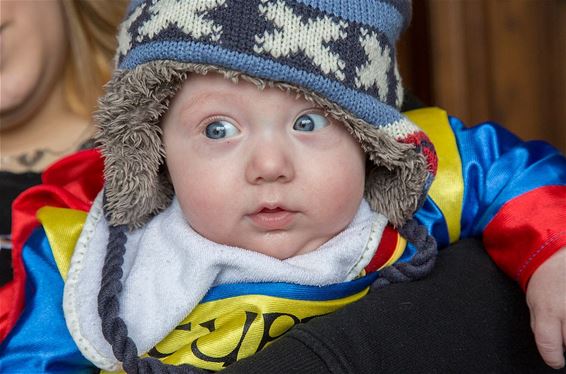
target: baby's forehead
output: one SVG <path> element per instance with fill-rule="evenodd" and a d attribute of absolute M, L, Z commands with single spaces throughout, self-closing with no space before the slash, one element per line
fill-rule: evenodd
<path fill-rule="evenodd" d="M 311 108 L 315 107 L 322 110 L 323 108 L 306 99 L 304 96 L 297 91 L 292 89 L 256 79 L 250 80 L 241 77 L 237 78 L 228 78 L 221 74 L 217 73 L 209 73 L 205 75 L 197 74 L 189 75 L 174 98 L 174 104 L 178 104 L 196 106 L 207 104 L 214 104 L 231 103 L 242 106 L 266 104 L 267 105 L 275 105 L 281 109 Z"/>

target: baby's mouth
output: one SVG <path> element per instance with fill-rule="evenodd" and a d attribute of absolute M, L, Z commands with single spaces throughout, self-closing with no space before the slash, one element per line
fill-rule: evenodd
<path fill-rule="evenodd" d="M 268 208 L 264 208 L 259 212 L 257 213 L 274 213 L 286 211 L 285 209 L 278 207 L 272 209 Z"/>
<path fill-rule="evenodd" d="M 287 229 L 291 225 L 295 218 L 296 212 L 290 211 L 282 207 L 276 207 L 272 208 L 264 207 L 248 216 L 254 225 L 259 228 L 267 231 L 282 230 Z"/>

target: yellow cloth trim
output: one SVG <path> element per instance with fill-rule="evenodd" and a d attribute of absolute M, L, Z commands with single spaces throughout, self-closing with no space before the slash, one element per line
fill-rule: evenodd
<path fill-rule="evenodd" d="M 407 245 L 407 243 L 405 239 L 398 233 L 397 234 L 397 242 L 394 250 L 391 256 L 385 264 L 381 266 L 378 270 L 380 270 L 393 264 L 401 257 L 404 252 Z"/>
<path fill-rule="evenodd" d="M 65 281 L 70 267 L 71 257 L 87 217 L 87 212 L 72 209 L 60 208 L 46 206 L 39 209 L 37 213 L 37 217 L 43 227 L 52 250 L 53 255 L 59 271 Z"/>
<path fill-rule="evenodd" d="M 330 313 L 360 299 L 368 293 L 369 286 L 363 290 L 350 296 L 341 299 L 321 301 L 297 300 L 261 295 L 246 295 L 206 302 L 197 306 L 174 330 L 143 357 L 153 356 L 168 364 L 178 365 L 187 363 L 204 369 L 217 371 L 236 361 L 252 355 L 267 346 L 294 326 L 313 317 Z"/>
<path fill-rule="evenodd" d="M 455 137 L 448 121 L 448 116 L 446 112 L 439 108 L 432 107 L 410 111 L 404 113 L 407 117 L 421 128 L 428 136 L 432 142 L 436 150 L 438 158 L 438 169 L 436 177 L 430 189 L 429 194 L 432 199 L 442 212 L 444 216 L 448 229 L 450 244 L 456 241 L 460 238 L 462 208 L 464 187 L 462 171 L 462 164 Z"/>

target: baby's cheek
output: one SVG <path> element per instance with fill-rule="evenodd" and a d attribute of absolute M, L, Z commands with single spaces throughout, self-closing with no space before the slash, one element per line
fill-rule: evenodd
<path fill-rule="evenodd" d="M 191 227 L 201 235 L 210 240 L 215 240 L 217 235 L 216 231 L 221 223 L 214 219 L 219 217 L 219 214 L 215 212 L 215 209 L 206 198 L 200 198 L 193 196 L 187 197 L 186 199 L 182 199 L 182 197 L 178 196 L 182 211 L 185 218 Z"/>
<path fill-rule="evenodd" d="M 184 215 L 190 225 L 203 236 L 211 240 L 218 242 L 225 242 L 224 236 L 231 231 L 233 224 L 235 213 L 237 210 L 234 206 L 237 202 L 237 198 L 231 189 L 225 186 L 230 186 L 230 184 L 223 183 L 214 178 L 202 176 L 193 179 L 185 184 L 185 188 L 181 193 L 176 189 L 177 198 L 178 198 Z"/>
<path fill-rule="evenodd" d="M 337 173 L 326 179 L 323 185 L 325 191 L 318 196 L 323 198 L 320 202 L 320 206 L 326 216 L 332 217 L 336 225 L 340 226 L 349 224 L 356 212 L 363 197 L 364 187 L 364 173 L 356 171 L 350 170 L 343 173 Z"/>

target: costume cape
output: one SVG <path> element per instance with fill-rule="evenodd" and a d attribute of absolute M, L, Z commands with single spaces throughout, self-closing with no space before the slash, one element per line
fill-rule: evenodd
<path fill-rule="evenodd" d="M 437 108 L 427 108 L 404 113 L 426 132 L 435 146 L 439 159 L 437 176 L 424 204 L 415 217 L 424 224 L 442 247 L 466 237 L 482 236 L 487 251 L 500 268 L 525 288 L 531 275 L 546 259 L 566 244 L 566 159 L 555 149 L 546 143 L 537 141 L 524 142 L 497 124 L 488 122 L 467 129 L 462 122 Z M 56 163 L 43 174 L 43 184 L 27 190 L 13 203 L 13 281 L 0 289 L 0 371 L 16 369 L 22 372 L 50 371 L 91 372 L 92 366 L 79 353 L 66 328 L 61 307 L 64 281 L 74 241 L 78 238 L 86 213 L 103 184 L 102 172 L 103 164 L 98 151 L 82 151 Z M 172 333 L 172 340 L 158 344 L 149 355 L 172 357 L 170 343 L 186 333 L 186 322 Z M 397 248 L 398 261 L 407 261 L 415 252 L 411 245 L 403 246 L 404 251 L 399 253 L 399 236 L 392 230 L 390 248 Z M 372 272 L 396 256 L 383 252 L 385 259 L 374 258 L 366 270 Z M 216 355 L 220 366 L 224 365 L 235 347 L 227 345 L 225 352 Z M 346 298 L 362 297 L 368 284 L 360 289 L 354 289 Z M 309 318 L 288 313 L 296 318 L 286 316 L 293 324 Z M 266 340 L 276 337 L 281 331 L 267 332 Z M 369 275 L 360 280 L 372 281 Z M 245 327 L 247 315 L 242 315 L 243 321 Z M 260 344 L 269 343 L 259 339 Z"/>

